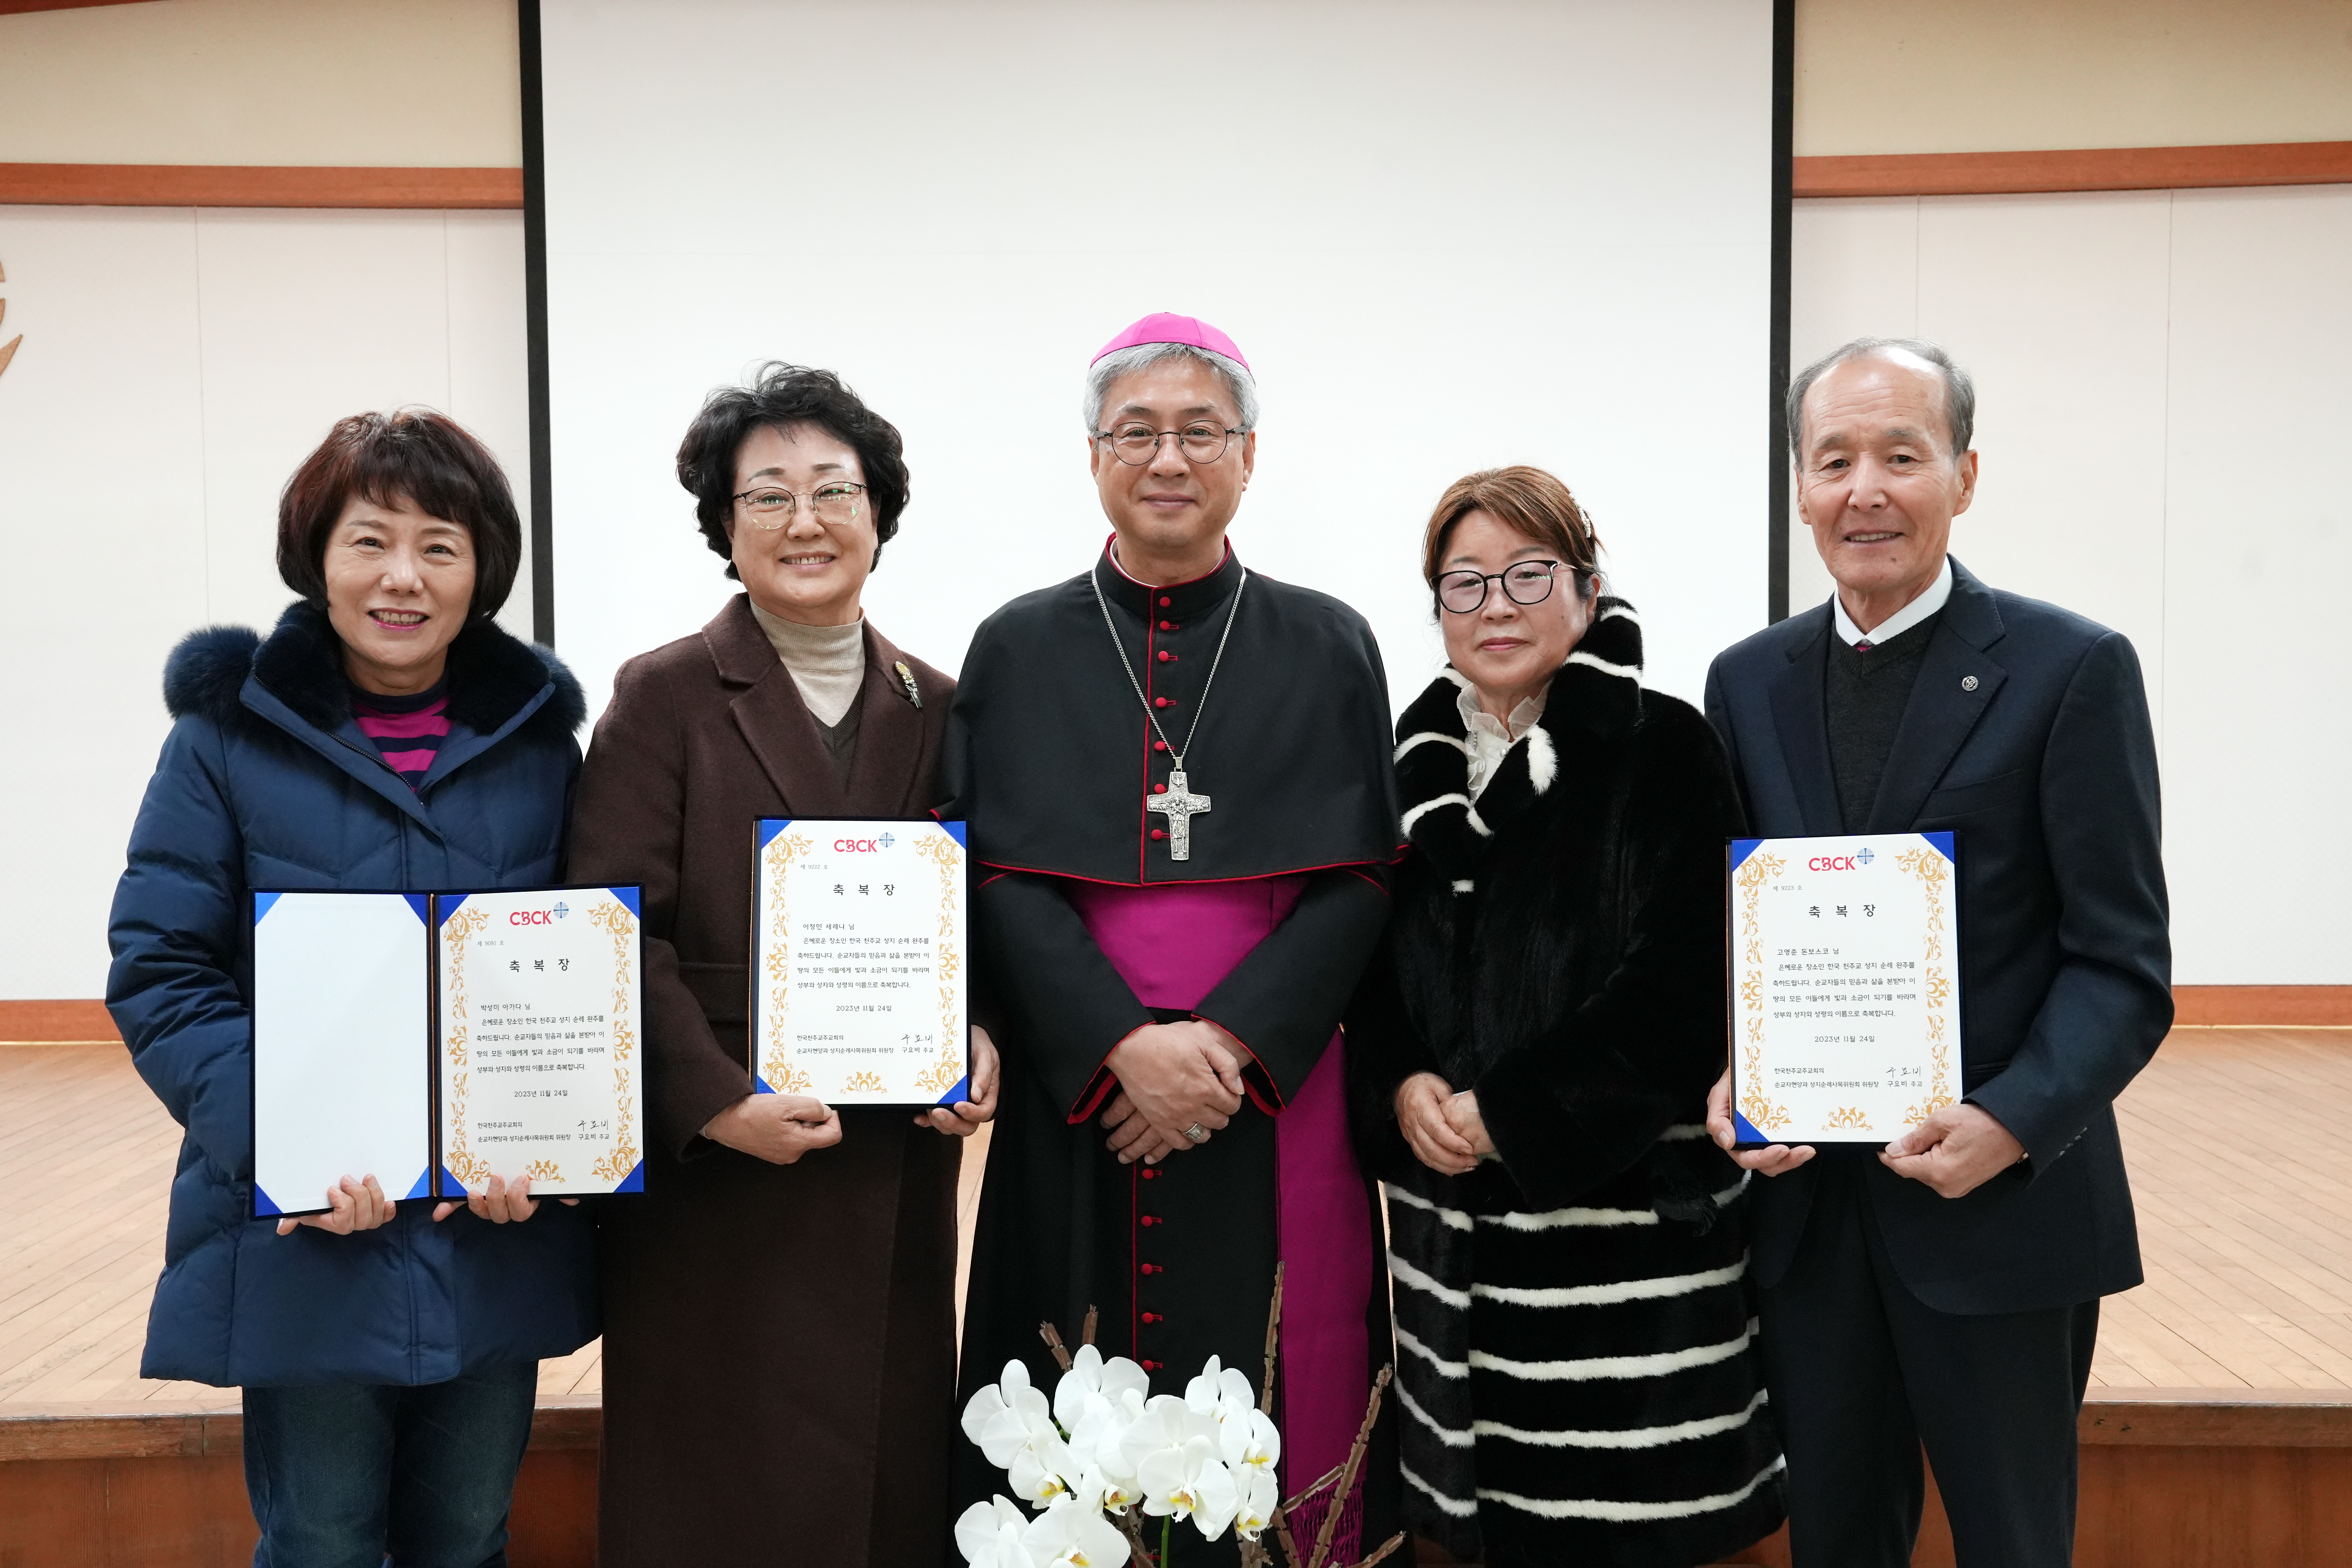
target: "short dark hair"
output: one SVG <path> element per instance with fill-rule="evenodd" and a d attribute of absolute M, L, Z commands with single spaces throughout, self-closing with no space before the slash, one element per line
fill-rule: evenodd
<path fill-rule="evenodd" d="M 322 562 L 329 539 L 346 505 L 355 495 L 383 507 L 408 504 L 430 516 L 464 526 L 470 537 L 477 565 L 468 621 L 486 620 L 504 605 L 522 558 L 522 529 L 510 489 L 499 462 L 478 440 L 449 417 L 427 408 L 356 414 L 338 421 L 323 442 L 297 468 L 280 494 L 276 559 L 282 581 L 305 600 L 322 605 L 327 597 Z"/>
<path fill-rule="evenodd" d="M 1423 550 L 1424 580 L 1434 591 L 1451 536 L 1462 518 L 1479 510 L 1556 552 L 1559 562 L 1572 569 L 1583 588 L 1599 577 L 1598 551 L 1601 545 L 1589 516 L 1565 483 L 1545 469 L 1520 465 L 1474 472 L 1454 482 L 1440 499 L 1425 528 Z"/>
<path fill-rule="evenodd" d="M 1969 450 L 1973 437 L 1975 391 L 1972 378 L 1944 348 L 1929 340 L 1915 338 L 1862 337 L 1849 342 L 1801 370 L 1788 386 L 1784 412 L 1791 458 L 1802 466 L 1802 406 L 1811 386 L 1823 374 L 1839 364 L 1858 358 L 1906 354 L 1926 362 L 1939 373 L 1947 400 L 1946 410 L 1954 458 Z"/>
<path fill-rule="evenodd" d="M 859 459 L 876 521 L 877 551 L 895 536 L 910 490 L 900 431 L 866 405 L 834 372 L 771 361 L 761 367 L 749 386 L 723 387 L 711 392 L 690 425 L 677 455 L 677 474 L 681 486 L 696 497 L 697 518 L 709 548 L 728 563 L 726 576 L 736 579 L 726 523 L 735 490 L 735 467 L 741 445 L 758 428 L 804 424 L 815 426 L 854 449 Z"/>

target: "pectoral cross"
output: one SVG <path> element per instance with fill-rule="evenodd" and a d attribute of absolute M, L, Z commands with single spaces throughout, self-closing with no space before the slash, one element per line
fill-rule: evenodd
<path fill-rule="evenodd" d="M 1166 791 L 1148 797 L 1147 810 L 1165 814 L 1169 822 L 1168 833 L 1171 858 L 1177 861 L 1188 860 L 1190 857 L 1191 817 L 1211 811 L 1211 797 L 1189 792 L 1187 773 L 1180 768 L 1171 772 Z"/>

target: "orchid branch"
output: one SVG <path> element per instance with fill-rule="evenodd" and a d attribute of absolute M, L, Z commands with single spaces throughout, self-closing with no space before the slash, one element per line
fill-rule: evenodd
<path fill-rule="evenodd" d="M 1370 1554 L 1355 1564 L 1353 1568 L 1371 1568 L 1399 1549 L 1405 1541 L 1405 1533 L 1400 1531 Z"/>
<path fill-rule="evenodd" d="M 1264 1354 L 1265 1371 L 1259 1408 L 1262 1414 L 1271 1415 L 1276 1388 L 1275 1374 L 1278 1331 L 1283 1299 L 1285 1264 L 1277 1262 L 1275 1272 Z"/>
<path fill-rule="evenodd" d="M 1341 1466 L 1336 1467 L 1281 1505 L 1285 1511 L 1295 1511 L 1300 1504 L 1339 1479 L 1346 1468 L 1344 1462 Z"/>
<path fill-rule="evenodd" d="M 1098 1316 L 1098 1310 L 1097 1306 L 1090 1304 L 1084 1321 L 1082 1334 L 1082 1343 L 1090 1346 L 1096 1344 Z"/>
<path fill-rule="evenodd" d="M 1353 1488 L 1376 1421 L 1384 1392 L 1394 1375 L 1393 1363 L 1384 1365 L 1374 1382 L 1365 1416 L 1350 1450 L 1331 1504 L 1326 1513 L 1307 1568 L 1325 1568 L 1329 1560 L 1329 1549 L 1344 1504 Z"/>
<path fill-rule="evenodd" d="M 1063 1372 L 1066 1373 L 1072 1370 L 1074 1362 L 1071 1352 L 1066 1349 L 1055 1326 L 1049 1321 L 1040 1323 L 1039 1331 L 1040 1337 L 1047 1346 Z"/>

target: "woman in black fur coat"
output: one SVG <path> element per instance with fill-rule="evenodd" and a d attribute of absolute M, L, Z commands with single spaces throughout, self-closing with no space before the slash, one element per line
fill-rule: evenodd
<path fill-rule="evenodd" d="M 1540 469 L 1513 468 L 1472 475 L 1449 489 L 1426 531 L 1423 568 L 1437 599 L 1450 666 L 1399 721 L 1398 770 L 1411 851 L 1397 878 L 1393 921 L 1348 1021 L 1351 1110 L 1362 1159 L 1388 1185 L 1407 1518 L 1448 1553 L 1496 1567 L 1706 1564 L 1764 1536 L 1782 1519 L 1779 1447 L 1765 1406 L 1747 1282 L 1741 1172 L 1702 1134 L 1706 1095 L 1725 1058 L 1724 845 L 1739 826 L 1736 797 L 1717 741 L 1696 710 L 1640 686 L 1640 623 L 1624 602 L 1600 595 L 1593 533 L 1566 486 Z"/>

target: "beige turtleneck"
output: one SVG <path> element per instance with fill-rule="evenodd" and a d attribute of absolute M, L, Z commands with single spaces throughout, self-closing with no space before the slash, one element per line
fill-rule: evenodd
<path fill-rule="evenodd" d="M 829 728 L 838 725 L 855 704 L 865 676 L 864 621 L 839 626 L 811 626 L 786 620 L 764 610 L 755 601 L 751 604 L 754 616 L 791 675 L 805 705 L 819 721 Z"/>

